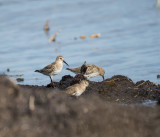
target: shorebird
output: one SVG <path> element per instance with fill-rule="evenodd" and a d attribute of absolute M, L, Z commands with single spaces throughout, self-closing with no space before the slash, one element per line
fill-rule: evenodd
<path fill-rule="evenodd" d="M 70 66 L 64 61 L 64 57 L 60 56 L 57 56 L 56 61 L 48 65 L 42 69 L 38 70 L 35 70 L 35 72 L 37 72 L 41 73 L 50 77 L 51 83 L 54 82 L 52 80 L 52 76 L 56 75 L 60 73 L 63 67 L 63 61 L 66 65 Z"/>
<path fill-rule="evenodd" d="M 104 81 L 104 78 L 105 70 L 102 68 L 96 65 L 92 64 L 88 64 L 87 66 L 85 61 L 84 63 L 81 67 L 73 68 L 65 68 L 68 70 L 76 74 L 83 74 L 85 78 L 90 79 L 91 78 L 99 75 L 102 76 L 102 77 Z"/>
<path fill-rule="evenodd" d="M 85 80 L 83 80 L 78 84 L 76 84 L 71 86 L 66 89 L 66 93 L 73 96 L 77 96 L 77 97 L 81 95 L 86 89 L 86 88 L 89 84 L 89 82 Z"/>

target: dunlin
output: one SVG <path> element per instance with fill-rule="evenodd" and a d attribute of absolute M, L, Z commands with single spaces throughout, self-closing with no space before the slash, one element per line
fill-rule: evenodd
<path fill-rule="evenodd" d="M 50 77 L 51 83 L 54 82 L 52 80 L 52 76 L 56 75 L 60 73 L 63 67 L 63 61 L 66 65 L 70 66 L 64 61 L 64 57 L 60 56 L 57 56 L 56 61 L 48 65 L 42 69 L 38 70 L 35 70 L 35 72 L 37 72 L 41 73 Z"/>
<path fill-rule="evenodd" d="M 86 65 L 86 61 L 81 67 L 73 68 L 68 68 L 66 69 L 76 74 L 83 74 L 85 78 L 86 77 L 87 79 L 91 79 L 90 78 L 100 75 L 101 77 L 102 75 L 103 81 L 104 79 L 105 70 L 102 68 L 96 65 L 90 64 Z"/>
<path fill-rule="evenodd" d="M 76 84 L 71 86 L 66 89 L 66 93 L 73 96 L 77 96 L 77 97 L 81 95 L 86 89 L 86 88 L 89 84 L 89 82 L 85 80 L 83 80 L 78 84 Z"/>

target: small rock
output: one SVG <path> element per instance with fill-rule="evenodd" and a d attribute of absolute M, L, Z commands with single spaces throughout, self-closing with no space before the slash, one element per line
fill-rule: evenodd
<path fill-rule="evenodd" d="M 50 87 L 55 88 L 56 87 L 58 83 L 57 82 L 53 82 L 49 84 L 48 83 L 47 88 L 52 88 Z"/>
<path fill-rule="evenodd" d="M 77 40 L 79 38 L 75 37 L 74 36 L 74 40 Z"/>
<path fill-rule="evenodd" d="M 7 68 L 7 72 L 10 72 L 10 70 L 11 69 Z"/>
<path fill-rule="evenodd" d="M 82 40 L 86 39 L 86 36 L 85 35 L 81 35 L 80 37 Z"/>
<path fill-rule="evenodd" d="M 17 82 L 21 82 L 24 81 L 24 78 L 17 78 L 17 80 L 16 78 Z"/>
<path fill-rule="evenodd" d="M 117 102 L 120 100 L 118 99 L 114 100 Z"/>

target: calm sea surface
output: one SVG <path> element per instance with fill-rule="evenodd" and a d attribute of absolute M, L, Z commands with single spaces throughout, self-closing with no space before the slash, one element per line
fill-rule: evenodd
<path fill-rule="evenodd" d="M 56 56 L 60 55 L 64 56 L 67 63 L 72 67 L 76 67 L 82 65 L 85 60 L 89 64 L 95 64 L 100 66 L 106 70 L 105 78 L 108 78 L 118 74 L 126 75 L 127 76 L 134 80 L 134 82 L 141 80 L 149 80 L 155 82 L 160 83 L 160 80 L 157 79 L 157 74 L 160 74 L 160 12 L 158 9 L 156 0 L 67 0 L 0 0 L 0 74 L 4 73 L 14 78 L 15 79 L 20 77 L 25 79 L 19 84 L 45 85 L 50 82 L 50 78 L 39 73 L 35 73 L 33 70 L 40 69 L 54 61 L 55 61 Z M 69 74 L 74 76 L 74 74 L 64 69 L 67 67 L 64 63 L 64 68 L 60 75 L 55 76 L 52 80 L 59 81 L 63 75 Z M 47 36 L 43 29 L 45 23 L 48 19 L 50 20 L 49 27 L 50 25 L 50 30 Z M 56 42 L 49 42 L 49 38 L 59 30 L 62 30 L 57 37 Z M 90 34 L 101 33 L 101 37 L 93 39 L 89 38 Z M 79 38 L 82 34 L 88 36 L 84 41 Z M 103 79 L 99 76 L 90 80 L 100 81 Z M 6 72 L 8 67 L 11 72 Z M 78 39 L 74 40 L 76 36 Z"/>

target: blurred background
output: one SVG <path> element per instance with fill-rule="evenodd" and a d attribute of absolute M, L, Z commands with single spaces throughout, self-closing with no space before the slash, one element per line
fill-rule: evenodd
<path fill-rule="evenodd" d="M 109 78 L 118 74 L 125 75 L 132 79 L 135 82 L 141 80 L 149 80 L 153 82 L 160 83 L 159 79 L 157 79 L 157 75 L 160 74 L 160 14 L 157 0 L 83 0 L 85 1 L 79 0 L 31 0 L 0 0 L 0 74 L 4 73 L 15 79 L 23 77 L 24 81 L 18 82 L 19 84 L 42 85 L 47 85 L 50 81 L 49 77 L 33 72 L 37 69 L 40 69 L 53 62 L 58 55 L 64 56 L 66 62 L 72 67 L 77 67 L 82 65 L 85 60 L 89 64 L 95 64 L 105 69 L 106 71 L 105 78 Z M 59 81 L 63 75 L 70 75 L 74 76 L 74 74 L 64 69 L 68 66 L 64 65 L 63 71 L 52 79 L 55 81 Z M 47 20 L 49 20 L 49 27 L 50 29 L 47 34 L 44 30 L 44 26 Z M 54 42 L 50 42 L 49 39 L 59 31 Z M 96 38 L 90 38 L 90 35 L 100 33 L 100 37 Z M 102 77 L 98 76 L 90 80 L 98 81 L 102 81 Z M 79 37 L 83 35 L 87 36 L 84 40 Z"/>

